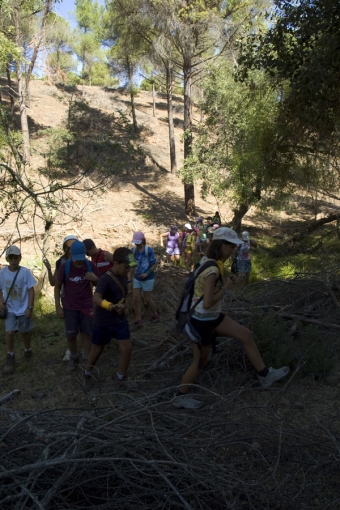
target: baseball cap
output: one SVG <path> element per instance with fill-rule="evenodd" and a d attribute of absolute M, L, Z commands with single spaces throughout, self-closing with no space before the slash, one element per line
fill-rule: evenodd
<path fill-rule="evenodd" d="M 70 250 L 71 257 L 72 261 L 78 261 L 85 260 L 86 256 L 86 250 L 85 246 L 83 242 L 77 240 L 71 245 Z"/>
<path fill-rule="evenodd" d="M 171 230 L 175 230 L 178 231 L 178 227 L 175 225 L 171 225 Z"/>
<path fill-rule="evenodd" d="M 242 238 L 244 241 L 248 241 L 250 240 L 250 236 L 248 231 L 244 231 L 242 234 Z"/>
<path fill-rule="evenodd" d="M 235 231 L 227 227 L 220 227 L 214 231 L 213 237 L 213 241 L 216 240 L 222 240 L 227 241 L 233 244 L 238 245 L 243 244 L 243 241 L 240 239 Z"/>
<path fill-rule="evenodd" d="M 21 255 L 21 251 L 20 250 L 17 246 L 13 245 L 11 246 L 9 246 L 6 251 L 6 258 L 10 255 L 14 255 L 18 256 Z"/>
<path fill-rule="evenodd" d="M 183 226 L 189 230 L 192 230 L 192 228 L 191 224 L 187 223 Z"/>
<path fill-rule="evenodd" d="M 95 246 L 95 244 L 92 239 L 85 239 L 84 241 L 83 239 L 84 246 L 85 244 L 86 251 L 91 249 L 91 248 Z"/>
<path fill-rule="evenodd" d="M 136 267 L 137 265 L 137 264 L 134 257 L 133 253 L 132 252 L 130 253 L 126 256 L 126 261 L 130 268 L 131 267 Z"/>
<path fill-rule="evenodd" d="M 137 244 L 141 244 L 144 238 L 145 237 L 143 232 L 139 231 L 136 231 L 133 236 L 132 243 Z"/>
<path fill-rule="evenodd" d="M 66 242 L 71 240 L 78 241 L 78 238 L 74 235 L 67 235 L 64 239 L 62 245 L 63 247 Z"/>

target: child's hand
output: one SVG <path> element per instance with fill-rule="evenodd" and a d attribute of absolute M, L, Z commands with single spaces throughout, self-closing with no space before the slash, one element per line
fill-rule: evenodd
<path fill-rule="evenodd" d="M 91 272 L 87 272 L 85 275 L 85 279 L 89 281 L 96 282 L 98 281 L 98 277 L 93 273 Z"/>
<path fill-rule="evenodd" d="M 236 277 L 233 275 L 226 278 L 226 279 L 223 286 L 226 290 L 230 290 L 236 282 Z"/>
<path fill-rule="evenodd" d="M 43 263 L 45 266 L 47 270 L 51 270 L 51 266 L 48 260 L 47 259 L 43 259 Z"/>
<path fill-rule="evenodd" d="M 145 273 L 141 274 L 139 276 L 140 279 L 144 280 L 148 275 Z"/>
<path fill-rule="evenodd" d="M 57 308 L 56 313 L 58 318 L 60 319 L 64 319 L 64 312 L 62 308 L 60 307 L 61 308 Z"/>
<path fill-rule="evenodd" d="M 3 302 L 1 303 L 0 304 L 0 309 L 2 310 L 6 310 L 7 307 L 6 306 Z"/>

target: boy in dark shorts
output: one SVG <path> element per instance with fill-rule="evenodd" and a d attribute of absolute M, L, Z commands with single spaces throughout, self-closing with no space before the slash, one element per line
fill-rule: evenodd
<path fill-rule="evenodd" d="M 113 267 L 100 277 L 93 299 L 95 305 L 94 322 L 91 351 L 90 352 L 86 369 L 84 373 L 85 379 L 85 391 L 90 390 L 90 384 L 92 371 L 103 351 L 105 346 L 114 338 L 118 341 L 120 355 L 116 377 L 117 381 L 124 382 L 127 378 L 127 372 L 130 361 L 132 351 L 132 347 L 128 322 L 125 313 L 125 299 L 128 289 L 128 274 L 131 268 L 135 267 L 136 263 L 131 250 L 122 247 L 115 250 L 113 254 Z"/>

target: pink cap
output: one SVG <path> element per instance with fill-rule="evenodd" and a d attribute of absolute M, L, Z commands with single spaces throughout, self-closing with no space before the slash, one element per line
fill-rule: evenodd
<path fill-rule="evenodd" d="M 133 236 L 132 243 L 137 244 L 141 244 L 144 238 L 145 237 L 143 232 L 139 231 L 136 231 Z"/>

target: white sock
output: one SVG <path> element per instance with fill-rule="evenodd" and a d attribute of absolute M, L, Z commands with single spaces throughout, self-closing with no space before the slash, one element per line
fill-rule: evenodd
<path fill-rule="evenodd" d="M 126 375 L 122 375 L 117 372 L 116 374 L 117 378 L 117 379 L 122 380 L 126 377 Z"/>

